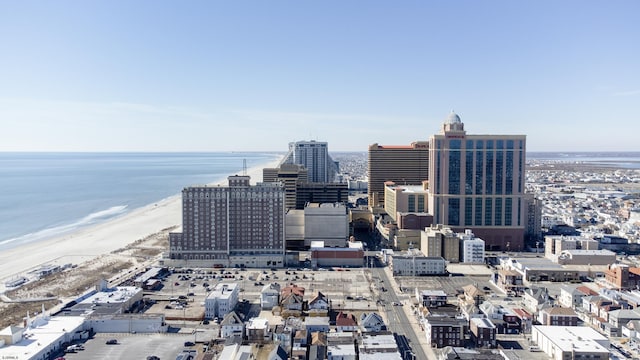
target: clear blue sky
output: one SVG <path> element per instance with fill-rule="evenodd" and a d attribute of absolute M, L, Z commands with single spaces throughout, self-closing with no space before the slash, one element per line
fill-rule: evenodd
<path fill-rule="evenodd" d="M 0 1 L 0 151 L 211 151 L 226 150 L 285 151 L 289 141 L 314 139 L 329 142 L 330 151 L 366 151 L 369 144 L 407 144 L 439 132 L 442 121 L 452 108 L 461 116 L 468 134 L 525 134 L 529 151 L 640 151 L 640 1 L 276 1 Z"/>

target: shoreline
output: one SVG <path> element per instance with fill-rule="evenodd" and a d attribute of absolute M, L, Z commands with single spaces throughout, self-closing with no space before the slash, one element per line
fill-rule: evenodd
<path fill-rule="evenodd" d="M 139 240 L 174 226 L 182 227 L 182 203 L 181 192 L 154 203 L 134 209 L 124 214 L 97 224 L 75 230 L 70 233 L 15 246 L 0 252 L 0 293 L 5 291 L 5 281 L 24 275 L 46 264 L 63 265 L 67 263 L 78 264 L 93 260 L 101 256 L 122 248 Z M 262 168 L 275 167 L 280 162 L 281 157 L 273 161 L 247 169 L 247 175 L 251 177 L 251 184 L 262 181 Z M 227 177 L 215 180 L 207 185 L 226 185 Z M 63 261 L 70 258 L 78 261 Z M 185 184 L 184 186 L 196 186 L 193 184 Z"/>

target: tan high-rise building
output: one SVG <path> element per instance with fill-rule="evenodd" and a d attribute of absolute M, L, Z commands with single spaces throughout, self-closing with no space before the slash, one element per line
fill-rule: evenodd
<path fill-rule="evenodd" d="M 296 164 L 290 164 L 284 163 L 276 168 L 263 168 L 263 183 L 281 182 L 283 184 L 285 193 L 285 207 L 288 209 L 296 209 L 296 188 L 299 183 L 308 183 L 308 171 L 304 166 Z"/>
<path fill-rule="evenodd" d="M 376 143 L 369 146 L 368 167 L 368 179 L 369 177 L 368 191 L 369 205 L 372 207 L 380 207 L 384 206 L 384 184 L 388 181 L 392 181 L 400 185 L 421 185 L 423 181 L 428 179 L 429 171 L 429 143 L 425 141 L 420 141 L 404 146 L 398 146 L 380 145 Z"/>
<path fill-rule="evenodd" d="M 441 133 L 431 136 L 429 144 L 429 209 L 433 216 L 433 223 L 447 225 L 458 233 L 470 228 L 476 236 L 483 238 L 488 250 L 522 250 L 524 246 L 524 231 L 527 224 L 525 195 L 524 191 L 526 139 L 525 135 L 468 135 L 458 115 L 452 112 L 445 121 Z"/>

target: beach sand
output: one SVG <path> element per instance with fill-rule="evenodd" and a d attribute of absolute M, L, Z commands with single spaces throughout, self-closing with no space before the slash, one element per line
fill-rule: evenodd
<path fill-rule="evenodd" d="M 32 243 L 5 250 L 0 253 L 0 294 L 4 289 L 5 281 L 20 276 L 45 264 L 63 265 L 68 263 L 79 264 L 123 248 L 132 243 L 168 228 L 181 225 L 182 221 L 181 200 L 181 194 L 171 197 L 150 205 L 132 211 L 120 217 L 62 236 Z M 249 169 L 247 173 L 251 178 L 251 183 L 262 182 L 262 168 L 267 167 L 276 167 L 280 160 L 265 165 Z M 224 178 L 209 185 L 226 185 L 228 181 Z"/>

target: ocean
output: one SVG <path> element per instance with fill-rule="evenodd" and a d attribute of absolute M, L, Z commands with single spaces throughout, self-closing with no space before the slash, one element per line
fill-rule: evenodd
<path fill-rule="evenodd" d="M 221 181 L 234 174 L 242 174 L 244 159 L 248 169 L 270 163 L 280 158 L 281 154 L 269 153 L 221 152 L 217 153 L 0 153 L 0 250 L 68 233 L 80 228 L 106 221 L 120 215 L 180 193 L 185 186 L 195 185 Z"/>
<path fill-rule="evenodd" d="M 580 163 L 620 169 L 640 169 L 640 152 L 527 152 L 527 161 L 559 162 L 566 163 Z"/>

